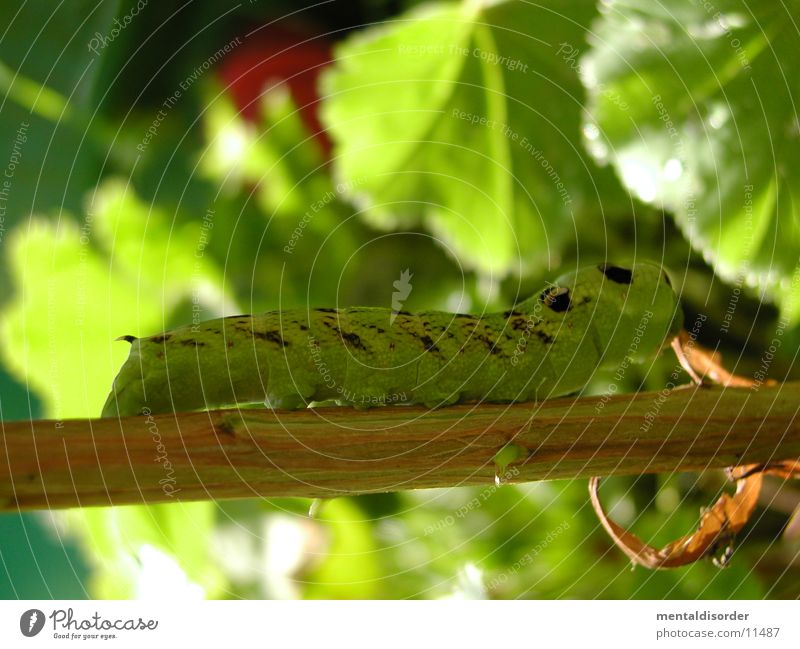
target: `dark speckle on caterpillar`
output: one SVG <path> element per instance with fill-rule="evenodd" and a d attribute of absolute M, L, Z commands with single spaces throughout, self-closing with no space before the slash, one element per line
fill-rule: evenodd
<path fill-rule="evenodd" d="M 412 314 L 383 308 L 299 309 L 219 318 L 146 338 L 122 337 L 132 344 L 129 356 L 117 376 L 102 412 L 103 417 L 195 410 L 264 402 L 273 408 L 295 408 L 326 400 L 363 407 L 392 403 L 420 403 L 432 407 L 472 401 L 503 402 L 533 401 L 569 394 L 584 387 L 599 368 L 616 368 L 627 359 L 640 362 L 651 358 L 681 330 L 683 320 L 678 298 L 660 265 L 639 263 L 628 267 L 605 264 L 583 268 L 558 278 L 553 284 L 506 311 L 478 316 L 431 311 Z"/>

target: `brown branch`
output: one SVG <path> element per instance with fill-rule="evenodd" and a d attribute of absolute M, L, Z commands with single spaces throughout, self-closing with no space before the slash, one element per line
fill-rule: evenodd
<path fill-rule="evenodd" d="M 670 392 L 555 400 L 532 404 L 460 406 L 431 410 L 413 407 L 383 407 L 365 411 L 343 408 L 293 411 L 235 410 L 132 418 L 0 423 L 4 440 L 0 448 L 0 510 L 150 503 L 179 500 L 291 496 L 320 497 L 421 488 L 495 484 L 494 455 L 505 445 L 512 442 L 523 448 L 506 473 L 509 482 L 707 469 L 800 457 L 800 382 L 760 388 L 681 388 Z"/>

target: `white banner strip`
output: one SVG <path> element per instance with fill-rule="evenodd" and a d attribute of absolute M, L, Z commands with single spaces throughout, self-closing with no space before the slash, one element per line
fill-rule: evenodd
<path fill-rule="evenodd" d="M 143 647 L 213 646 L 228 649 L 257 645 L 267 647 L 400 648 L 433 646 L 490 649 L 509 645 L 517 647 L 603 646 L 640 648 L 658 646 L 722 646 L 800 647 L 800 601 L 468 601 L 448 600 L 442 601 L 234 601 L 183 602 L 123 601 L 0 601 L 0 647 L 92 646 Z"/>

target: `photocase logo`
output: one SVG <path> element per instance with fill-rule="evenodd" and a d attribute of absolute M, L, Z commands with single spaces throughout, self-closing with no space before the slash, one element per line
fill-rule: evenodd
<path fill-rule="evenodd" d="M 35 636 L 43 629 L 45 622 L 45 615 L 40 609 L 31 609 L 24 612 L 20 618 L 20 630 L 23 635 L 27 637 L 31 637 Z"/>
<path fill-rule="evenodd" d="M 390 325 L 394 322 L 398 313 L 402 310 L 403 303 L 409 296 L 413 288 L 409 280 L 414 276 L 410 273 L 410 269 L 406 269 L 401 272 L 400 279 L 393 282 L 393 286 L 397 290 L 392 293 L 392 313 L 390 317 Z"/>

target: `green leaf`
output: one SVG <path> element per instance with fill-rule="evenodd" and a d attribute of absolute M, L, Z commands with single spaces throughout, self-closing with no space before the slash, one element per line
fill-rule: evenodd
<path fill-rule="evenodd" d="M 114 341 L 122 334 L 149 335 L 167 328 L 167 317 L 182 299 L 196 297 L 199 306 L 209 305 L 218 313 L 222 308 L 222 278 L 216 266 L 202 256 L 202 227 L 194 224 L 183 231 L 173 232 L 166 215 L 141 203 L 121 183 L 109 182 L 97 191 L 92 208 L 80 226 L 67 219 L 56 225 L 37 220 L 10 233 L 7 243 L 14 296 L 0 315 L 0 355 L 11 372 L 43 399 L 46 415 L 53 417 L 97 417 L 116 373 L 129 352 L 126 343 Z"/>
<path fill-rule="evenodd" d="M 323 79 L 323 118 L 335 143 L 335 173 L 348 184 L 347 196 L 365 210 L 369 222 L 385 227 L 408 226 L 421 219 L 463 265 L 487 273 L 525 272 L 546 266 L 574 227 L 574 218 L 581 213 L 602 214 L 596 194 L 595 168 L 579 146 L 582 89 L 574 67 L 559 51 L 559 43 L 568 42 L 577 48 L 594 13 L 593 3 L 579 2 L 534 4 L 514 1 L 483 6 L 479 3 L 425 5 L 396 20 L 358 33 L 338 47 L 335 65 Z"/>
<path fill-rule="evenodd" d="M 741 286 L 746 283 L 777 299 L 794 324 L 800 320 L 800 129 L 796 108 L 800 99 L 800 82 L 795 64 L 800 38 L 792 18 L 800 4 L 793 0 L 790 9 L 779 4 L 721 0 L 714 3 L 654 3 L 643 0 L 611 1 L 596 27 L 592 50 L 580 65 L 591 98 L 590 119 L 585 128 L 589 146 L 599 160 L 611 160 L 625 184 L 640 199 L 671 210 L 693 247 L 702 253 L 722 277 Z"/>
<path fill-rule="evenodd" d="M 209 542 L 214 530 L 216 506 L 211 502 L 152 505 L 148 507 L 87 508 L 67 511 L 63 514 L 69 534 L 81 540 L 95 571 L 90 583 L 91 597 L 103 599 L 155 598 L 196 599 L 221 596 L 225 580 L 213 562 Z"/>
<path fill-rule="evenodd" d="M 307 578 L 304 597 L 309 599 L 326 598 L 334 599 L 349 598 L 369 599 L 376 596 L 382 571 L 379 554 L 376 545 L 374 531 L 370 521 L 362 511 L 350 499 L 338 498 L 325 503 L 318 518 L 328 526 L 330 544 L 324 560 Z"/>

